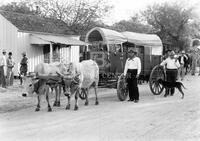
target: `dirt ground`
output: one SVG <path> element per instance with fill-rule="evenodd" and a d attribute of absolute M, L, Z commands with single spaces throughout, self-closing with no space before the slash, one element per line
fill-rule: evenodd
<path fill-rule="evenodd" d="M 71 110 L 65 110 L 67 99 L 63 96 L 61 100 L 61 107 L 53 107 L 53 112 L 47 112 L 47 107 L 44 97 L 41 108 L 41 111 L 35 113 L 36 103 L 37 101 L 35 96 L 27 97 L 22 97 L 21 94 L 23 93 L 22 88 L 16 82 L 13 87 L 6 89 L 0 89 L 0 140 L 3 141 L 199 141 L 200 139 L 200 76 L 186 76 L 186 78 L 183 82 L 186 88 L 185 93 L 185 99 L 181 100 L 181 95 L 177 90 L 173 97 L 171 96 L 166 98 L 162 97 L 164 93 L 158 96 L 154 96 L 150 91 L 148 84 L 139 85 L 140 95 L 140 103 L 134 103 L 125 101 L 121 102 L 117 98 L 115 89 L 98 89 L 100 106 L 94 105 L 94 93 L 92 89 L 90 92 L 90 102 L 88 106 L 84 106 L 84 101 L 80 101 L 78 111 L 73 111 L 74 102 L 73 100 Z M 53 95 L 51 100 L 53 104 Z"/>

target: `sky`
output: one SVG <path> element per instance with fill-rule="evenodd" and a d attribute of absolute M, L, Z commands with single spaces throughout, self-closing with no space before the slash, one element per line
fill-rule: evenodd
<path fill-rule="evenodd" d="M 109 25 L 110 25 L 121 20 L 127 20 L 133 15 L 143 10 L 149 5 L 151 5 L 155 3 L 162 3 L 168 1 L 166 2 L 171 2 L 178 1 L 178 2 L 182 1 L 186 1 L 187 3 L 187 5 L 195 5 L 197 8 L 196 13 L 198 13 L 200 14 L 200 0 L 105 0 L 108 4 L 113 5 L 114 8 L 112 9 L 108 15 L 103 18 L 103 22 Z M 16 1 L 20 1 L 18 0 L 0 0 L 0 4 L 5 4 L 9 2 Z M 89 0 L 91 1 L 93 0 Z M 200 17 L 200 15 L 198 16 Z"/>

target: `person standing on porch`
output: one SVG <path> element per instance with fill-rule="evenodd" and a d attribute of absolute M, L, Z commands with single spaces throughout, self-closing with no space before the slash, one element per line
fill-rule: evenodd
<path fill-rule="evenodd" d="M 28 58 L 26 56 L 26 52 L 23 52 L 22 55 L 22 59 L 20 63 L 21 67 L 20 65 L 20 82 L 21 86 L 23 82 L 22 78 L 22 75 L 25 76 L 27 75 L 28 67 Z"/>
<path fill-rule="evenodd" d="M 7 86 L 12 86 L 13 84 L 14 77 L 13 68 L 15 64 L 13 59 L 12 56 L 12 52 L 10 52 L 8 53 L 7 64 Z"/>
<path fill-rule="evenodd" d="M 140 58 L 135 55 L 137 55 L 137 51 L 136 48 L 129 48 L 128 51 L 129 57 L 126 61 L 124 71 L 124 76 L 126 76 L 128 85 L 129 95 L 129 100 L 127 101 L 134 101 L 136 104 L 139 100 L 139 93 L 137 80 L 139 77 L 141 70 L 141 62 Z"/>
<path fill-rule="evenodd" d="M 5 66 L 7 66 L 6 57 L 6 51 L 4 48 L 2 51 L 2 56 L 0 58 L 0 83 L 3 88 L 6 88 L 6 71 L 7 67 Z"/>

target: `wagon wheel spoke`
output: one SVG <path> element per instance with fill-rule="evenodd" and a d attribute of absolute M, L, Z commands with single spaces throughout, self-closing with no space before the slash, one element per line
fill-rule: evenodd
<path fill-rule="evenodd" d="M 152 85 L 152 87 L 155 93 L 156 90 L 156 87 L 154 82 Z"/>
<path fill-rule="evenodd" d="M 117 95 L 120 101 L 122 101 L 126 100 L 128 93 L 126 82 L 124 77 L 122 73 L 119 77 L 117 84 Z"/>
<path fill-rule="evenodd" d="M 159 83 L 158 85 L 159 91 L 162 89 L 161 85 Z"/>
<path fill-rule="evenodd" d="M 158 84 L 158 82 L 156 82 L 160 79 L 163 79 L 164 81 L 165 76 L 164 69 L 159 66 L 155 66 L 152 70 L 152 72 L 151 72 L 149 81 L 150 83 L 149 82 L 150 89 L 153 94 L 157 95 L 162 94 L 160 93 L 164 90 L 163 89 L 162 85 Z"/>
<path fill-rule="evenodd" d="M 158 88 L 156 86 L 155 88 L 155 93 L 159 92 L 158 91 Z"/>

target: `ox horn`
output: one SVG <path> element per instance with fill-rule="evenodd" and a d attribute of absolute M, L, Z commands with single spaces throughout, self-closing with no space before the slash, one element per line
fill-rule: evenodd
<path fill-rule="evenodd" d="M 63 78 L 65 76 L 59 72 L 56 72 L 57 75 Z"/>

